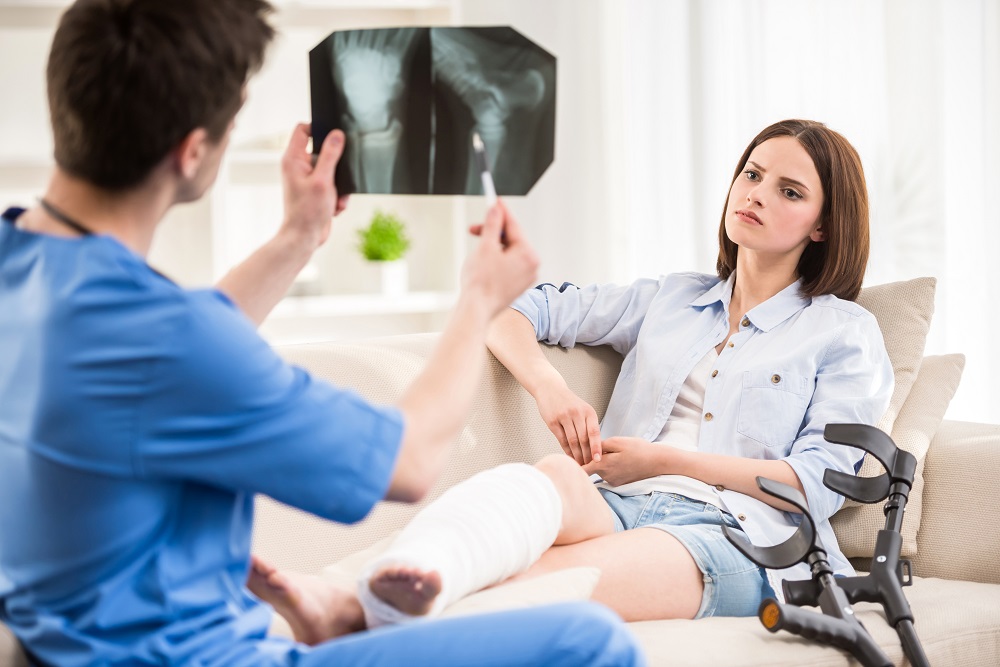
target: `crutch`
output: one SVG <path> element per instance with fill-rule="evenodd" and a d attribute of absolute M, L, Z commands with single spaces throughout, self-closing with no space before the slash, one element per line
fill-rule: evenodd
<path fill-rule="evenodd" d="M 842 578 L 837 581 L 850 602 L 877 602 L 883 607 L 887 621 L 899 635 L 904 653 L 913 667 L 929 667 L 929 663 L 914 629 L 914 617 L 902 589 L 912 584 L 913 568 L 909 560 L 900 558 L 902 540 L 900 532 L 909 492 L 912 487 L 917 463 L 913 455 L 898 448 L 889 436 L 875 427 L 859 424 L 829 424 L 824 431 L 824 438 L 830 442 L 859 448 L 871 454 L 887 471 L 877 477 L 865 478 L 829 470 L 824 473 L 824 484 L 833 491 L 858 502 L 872 504 L 888 498 L 884 508 L 886 519 L 885 528 L 878 532 L 875 549 L 868 575 Z M 790 581 L 784 588 L 787 601 L 793 604 L 808 604 L 813 595 L 810 582 Z"/>
<path fill-rule="evenodd" d="M 807 603 L 820 606 L 821 614 L 807 611 L 795 605 L 805 603 L 806 592 L 802 594 L 796 603 L 781 603 L 771 597 L 763 601 L 757 614 L 765 628 L 774 633 L 782 629 L 809 639 L 813 639 L 848 651 L 865 667 L 893 667 L 891 662 L 856 617 L 845 592 L 838 584 L 810 514 L 806 500 L 800 492 L 788 485 L 758 476 L 756 480 L 761 490 L 798 508 L 802 513 L 802 520 L 796 532 L 787 540 L 779 545 L 764 547 L 754 546 L 739 532 L 726 526 L 722 527 L 729 541 L 753 562 L 768 569 L 783 569 L 801 562 L 809 563 L 812 573 L 808 594 L 814 594 Z M 788 600 L 788 582 L 783 582 L 783 589 Z"/>

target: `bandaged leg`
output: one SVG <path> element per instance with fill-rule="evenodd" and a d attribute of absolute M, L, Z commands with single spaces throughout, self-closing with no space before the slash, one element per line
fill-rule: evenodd
<path fill-rule="evenodd" d="M 507 464 L 478 474 L 452 488 L 418 514 L 400 534 L 387 551 L 366 566 L 359 579 L 358 594 L 369 628 L 437 615 L 450 604 L 466 595 L 502 581 L 527 569 L 553 544 L 560 529 L 562 518 L 562 502 L 555 485 L 544 473 L 526 464 Z M 425 616 L 415 616 L 402 611 L 374 593 L 371 585 L 382 591 L 382 584 L 401 570 L 418 570 L 423 573 L 438 573 L 441 587 Z"/>

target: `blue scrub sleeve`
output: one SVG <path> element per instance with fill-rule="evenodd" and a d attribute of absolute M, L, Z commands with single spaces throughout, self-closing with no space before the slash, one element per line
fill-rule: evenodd
<path fill-rule="evenodd" d="M 132 461 L 135 474 L 149 479 L 188 480 L 235 491 L 263 493 L 279 501 L 335 521 L 348 522 L 360 521 L 387 492 L 403 434 L 403 417 L 396 408 L 372 405 L 355 393 L 334 387 L 283 361 L 256 332 L 247 319 L 218 294 L 214 307 L 192 309 L 178 324 L 178 330 L 151 367 L 148 394 L 137 416 Z"/>

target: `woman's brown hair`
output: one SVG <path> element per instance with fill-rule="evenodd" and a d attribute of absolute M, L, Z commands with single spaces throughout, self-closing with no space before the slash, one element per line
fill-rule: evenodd
<path fill-rule="evenodd" d="M 801 295 L 810 297 L 829 294 L 851 301 L 856 299 L 861 289 L 869 254 L 869 210 L 867 188 L 860 157 L 852 145 L 841 135 L 819 122 L 793 119 L 781 121 L 766 128 L 757 135 L 745 150 L 734 173 L 730 189 L 744 169 L 753 149 L 773 137 L 794 137 L 810 156 L 819 176 L 824 195 L 820 221 L 825 241 L 808 243 L 796 267 L 801 281 Z M 728 196 L 719 230 L 720 247 L 717 263 L 717 274 L 725 281 L 736 268 L 738 246 L 728 238 L 725 227 Z"/>

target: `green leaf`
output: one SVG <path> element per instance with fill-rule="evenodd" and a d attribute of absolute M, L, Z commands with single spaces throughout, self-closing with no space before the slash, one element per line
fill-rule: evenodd
<path fill-rule="evenodd" d="M 358 248 L 366 259 L 374 261 L 394 261 L 402 258 L 410 247 L 410 241 L 405 232 L 405 226 L 396 215 L 377 210 L 374 215 L 368 227 L 358 230 L 359 242 Z"/>

